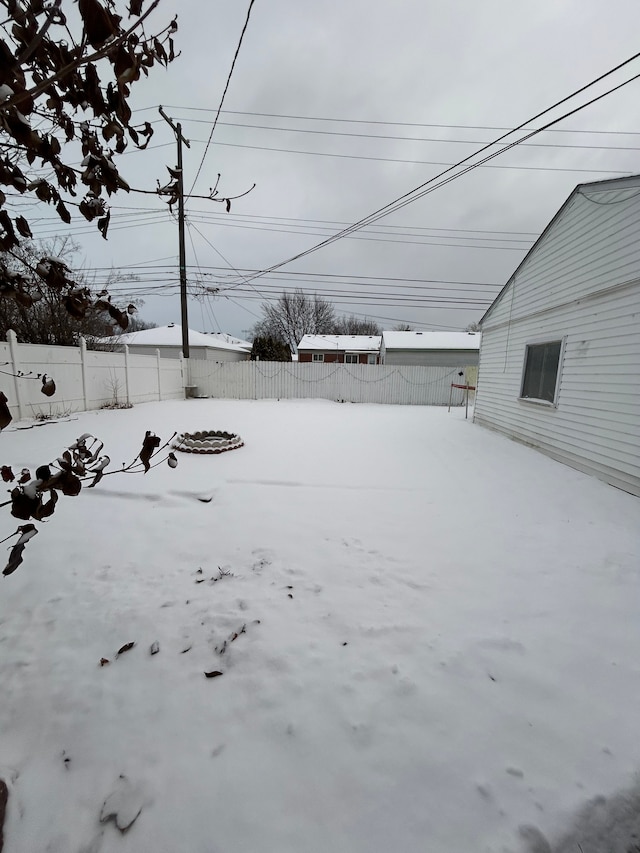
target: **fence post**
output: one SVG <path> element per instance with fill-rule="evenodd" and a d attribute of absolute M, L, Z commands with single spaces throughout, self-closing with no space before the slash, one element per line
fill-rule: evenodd
<path fill-rule="evenodd" d="M 129 353 L 129 346 L 125 343 L 124 350 L 125 376 L 125 381 L 126 401 L 127 405 L 131 405 L 130 394 L 130 376 Z"/>
<path fill-rule="evenodd" d="M 7 340 L 9 344 L 12 367 L 12 372 L 14 375 L 14 383 L 15 395 L 18 407 L 19 419 L 23 419 L 25 410 L 22 391 L 17 375 L 20 371 L 20 364 L 18 352 L 18 343 L 16 333 L 12 330 L 7 330 Z"/>
<path fill-rule="evenodd" d="M 86 341 L 84 337 L 80 337 L 80 350 L 81 364 L 82 384 L 84 408 L 85 411 L 89 410 L 88 383 L 87 377 L 86 348 Z"/>
<path fill-rule="evenodd" d="M 160 349 L 156 348 L 157 370 L 158 394 L 158 398 L 161 402 L 162 398 L 161 372 L 162 369 L 161 364 L 161 358 Z"/>

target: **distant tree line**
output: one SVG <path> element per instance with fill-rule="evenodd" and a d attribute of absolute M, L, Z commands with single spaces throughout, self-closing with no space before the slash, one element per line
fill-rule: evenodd
<path fill-rule="evenodd" d="M 253 340 L 252 359 L 269 360 L 290 360 L 304 334 L 330 335 L 381 335 L 380 326 L 373 320 L 337 315 L 334 304 L 316 294 L 308 295 L 299 288 L 292 292 L 284 292 L 274 303 L 262 303 L 262 318 L 249 330 Z"/>
<path fill-rule="evenodd" d="M 21 343 L 74 346 L 78 344 L 80 337 L 84 337 L 89 347 L 93 347 L 98 339 L 123 332 L 122 327 L 114 323 L 106 312 L 87 312 L 76 310 L 67 288 L 43 288 L 40 278 L 33 270 L 42 256 L 54 257 L 60 265 L 69 269 L 80 248 L 69 236 L 56 238 L 47 242 L 24 240 L 9 253 L 0 253 L 0 263 L 9 275 L 20 279 L 20 289 L 13 294 L 13 298 L 0 298 L 0 339 L 5 340 L 8 330 L 12 329 Z M 128 317 L 127 331 L 137 331 L 153 326 L 136 317 L 131 312 Z M 136 280 L 136 276 L 124 276 L 114 271 L 108 276 L 104 291 L 112 284 Z M 78 286 L 88 286 L 87 275 L 76 271 L 74 277 Z M 131 307 L 137 309 L 142 303 L 138 300 L 132 300 Z"/>

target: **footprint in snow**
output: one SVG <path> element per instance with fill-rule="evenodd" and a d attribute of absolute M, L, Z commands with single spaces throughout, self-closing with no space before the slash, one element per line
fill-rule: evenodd
<path fill-rule="evenodd" d="M 144 787 L 140 784 L 132 783 L 126 776 L 121 775 L 117 781 L 114 790 L 108 795 L 103 804 L 100 815 L 100 822 L 105 823 L 112 820 L 121 833 L 126 833 L 139 817 L 144 807 L 150 804 L 145 792 Z"/>
<path fill-rule="evenodd" d="M 549 841 L 536 826 L 520 826 L 520 835 L 527 844 L 526 853 L 576 853 L 582 849 L 582 853 L 636 853 L 640 848 L 640 775 L 632 786 L 609 797 L 598 796 L 588 801 L 578 812 L 569 830 L 559 838 Z"/>
<path fill-rule="evenodd" d="M 506 767 L 506 773 L 516 778 L 520 778 L 520 779 L 524 778 L 524 773 L 521 769 L 514 767 Z"/>

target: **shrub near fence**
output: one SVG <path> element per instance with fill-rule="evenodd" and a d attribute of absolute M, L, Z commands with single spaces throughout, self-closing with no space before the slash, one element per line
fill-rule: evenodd
<path fill-rule="evenodd" d="M 127 352 L 107 352 L 87 351 L 83 341 L 79 347 L 66 347 L 18 343 L 13 332 L 8 332 L 6 343 L 0 343 L 0 370 L 5 374 L 1 385 L 9 401 L 9 407 L 13 418 L 27 418 L 45 415 L 58 416 L 64 413 L 98 408 L 117 399 L 121 403 L 138 403 L 160 400 L 185 398 L 182 359 L 162 358 L 158 355 L 134 355 Z M 31 378 L 11 378 L 16 373 L 51 376 L 56 384 L 56 394 L 49 399 L 40 393 L 40 382 Z"/>
<path fill-rule="evenodd" d="M 458 371 L 465 367 L 357 365 L 250 361 L 214 364 L 201 360 L 189 359 L 189 382 L 198 389 L 199 394 L 220 398 L 243 399 L 278 399 L 317 398 L 358 403 L 376 403 L 444 406 L 448 404 L 451 382 L 458 381 Z M 463 392 L 454 390 L 453 404 L 460 405 L 464 402 Z"/>

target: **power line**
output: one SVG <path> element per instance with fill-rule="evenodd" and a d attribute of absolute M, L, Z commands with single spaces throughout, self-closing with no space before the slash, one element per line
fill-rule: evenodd
<path fill-rule="evenodd" d="M 330 231 L 335 230 L 335 225 L 313 225 L 290 223 L 285 223 L 289 228 L 278 227 L 274 228 L 267 227 L 282 224 L 276 221 L 261 221 L 254 218 L 249 221 L 254 223 L 252 225 L 242 220 L 247 218 L 229 214 L 215 215 L 217 214 L 198 213 L 199 221 L 208 224 L 219 226 L 238 227 L 281 231 L 285 233 L 304 233 L 304 231 L 292 231 L 288 229 L 294 228 L 307 230 L 312 229 Z M 371 230 L 366 233 L 376 236 L 400 236 L 454 240 L 464 240 L 478 242 L 503 243 L 524 243 L 530 245 L 534 241 L 530 239 L 507 237 L 473 237 L 466 233 L 463 237 L 451 234 L 423 234 L 400 230 L 393 226 L 389 226 L 384 230 L 379 230 L 383 226 L 372 226 Z M 437 229 L 424 229 L 416 226 L 413 231 L 420 230 L 424 231 Z M 450 231 L 455 229 L 439 229 Z"/>
<path fill-rule="evenodd" d="M 233 266 L 225 257 L 208 239 L 196 226 L 193 226 L 196 231 L 200 236 L 224 261 L 245 283 L 247 283 L 258 296 L 262 296 L 255 286 L 251 284 L 250 280 L 246 278 L 237 270 Z"/>
<path fill-rule="evenodd" d="M 191 214 L 197 214 L 195 221 L 205 224 L 214 224 L 219 226 L 245 228 L 295 234 L 309 232 L 311 228 L 332 232 L 336 226 L 350 224 L 345 222 L 322 220 L 301 219 L 282 217 L 272 217 L 244 214 L 217 214 L 202 210 L 193 210 Z M 487 236 L 475 237 L 470 234 L 527 234 L 538 236 L 536 232 L 497 231 L 474 229 L 431 228 L 410 225 L 398 226 L 389 224 L 384 226 L 371 225 L 371 229 L 361 229 L 373 236 L 400 236 L 426 238 L 442 240 L 463 240 L 487 243 L 524 243 L 530 245 L 534 241 L 523 237 L 493 237 Z M 132 227 L 152 221 L 152 217 L 166 217 L 165 221 L 173 217 L 169 209 L 144 208 L 121 206 L 112 206 L 111 211 L 131 211 L 112 214 L 112 221 L 121 223 L 128 222 L 132 223 Z M 42 222 L 45 228 L 53 228 L 53 233 L 59 232 L 59 220 L 54 215 L 30 221 L 32 224 Z M 73 233 L 94 233 L 94 227 L 80 220 L 75 226 Z M 286 223 L 290 228 L 267 227 Z M 411 232 L 428 232 L 439 231 L 448 232 L 441 234 Z M 292 228 L 304 230 L 293 231 Z"/>
<path fill-rule="evenodd" d="M 386 121 L 310 116 L 243 111 L 221 110 L 222 115 L 234 115 L 267 118 L 274 118 L 320 122 L 328 122 L 385 126 L 429 128 L 478 130 L 507 131 L 512 129 L 505 126 L 427 123 Z M 547 132 L 573 134 L 613 135 L 640 136 L 640 131 L 611 131 L 549 128 Z M 212 112 L 212 108 L 190 107 L 182 105 L 175 105 L 169 108 L 197 112 Z M 140 112 L 155 109 L 155 106 L 141 108 L 132 112 Z M 533 128 L 521 126 L 521 130 L 532 130 Z"/>
<path fill-rule="evenodd" d="M 255 318 L 259 320 L 262 319 L 259 315 L 252 311 L 240 302 L 237 300 L 230 297 L 226 297 L 229 301 L 246 311 L 250 314 Z"/>
<path fill-rule="evenodd" d="M 406 318 L 397 318 L 373 314 L 364 314 L 350 311 L 349 314 L 352 316 L 375 320 L 380 320 L 398 323 L 407 323 Z M 443 325 L 431 323 L 422 323 L 412 320 L 411 325 L 416 326 L 421 329 L 428 328 L 436 328 L 448 330 L 459 331 L 461 326 L 449 325 Z"/>
<path fill-rule="evenodd" d="M 365 226 L 397 210 L 456 179 L 493 158 L 570 116 L 575 114 L 640 77 L 637 75 L 610 89 L 578 107 L 549 122 L 544 126 L 531 132 L 494 152 L 477 162 L 466 166 L 463 170 L 448 177 L 436 184 L 435 182 L 481 153 L 554 109 L 570 100 L 639 57 L 639 52 L 557 102 L 520 125 L 452 166 L 345 229 L 310 248 L 264 270 L 253 277 L 259 277 L 267 272 L 271 272 L 332 243 Z"/>
<path fill-rule="evenodd" d="M 217 126 L 241 128 L 281 132 L 343 137 L 350 138 L 436 143 L 479 145 L 485 144 L 484 140 L 472 140 L 431 137 L 418 137 L 348 132 L 344 131 L 320 130 L 305 128 L 283 127 L 220 121 Z M 524 143 L 523 147 L 574 149 L 614 151 L 640 151 L 640 146 L 616 146 L 585 144 L 559 143 Z M 200 119 L 180 118 L 179 121 L 202 124 L 209 124 L 208 120 Z"/>
<path fill-rule="evenodd" d="M 216 126 L 230 83 L 246 30 L 248 25 L 251 12 L 255 0 L 250 0 L 247 12 L 246 17 L 234 55 L 231 66 L 218 108 L 214 120 L 209 137 L 192 185 L 187 198 L 189 198 L 194 188 L 203 166 Z"/>
<path fill-rule="evenodd" d="M 473 281 L 410 278 L 406 277 L 372 276 L 347 273 L 319 273 L 307 271 L 291 271 L 281 270 L 279 276 L 273 276 L 265 280 L 265 284 L 271 281 L 284 280 L 281 276 L 307 277 L 329 279 L 358 279 L 376 281 L 402 282 L 432 284 L 449 284 L 488 287 L 503 287 L 502 283 L 481 282 Z M 223 267 L 204 265 L 200 265 L 199 270 L 203 271 L 207 270 L 226 271 L 229 267 Z M 149 265 L 149 274 L 155 275 L 155 269 L 173 269 L 176 265 L 167 265 L 155 266 Z M 231 267 L 239 277 L 246 273 L 258 272 L 260 270 L 240 268 L 243 272 Z M 93 267 L 93 271 L 110 271 L 112 267 Z M 125 269 L 132 267 L 139 268 L 139 264 L 132 264 L 120 268 Z M 215 273 L 202 272 L 203 275 L 212 275 Z"/>
<path fill-rule="evenodd" d="M 432 231 L 449 231 L 459 233 L 471 233 L 520 235 L 537 238 L 540 232 L 529 232 L 506 230 L 476 229 L 444 228 L 432 226 L 396 225 L 388 224 L 384 227 L 391 229 L 404 229 Z M 263 219 L 287 222 L 307 222 L 315 224 L 342 225 L 349 225 L 349 222 L 333 220 L 319 220 L 294 217 L 281 217 L 273 215 L 245 214 L 234 213 L 233 217 L 244 219 Z M 154 211 L 158 208 L 136 207 L 111 205 L 112 210 Z M 223 213 L 219 214 L 211 213 L 211 217 L 227 218 L 230 214 Z M 191 213 L 209 213 L 209 211 L 201 209 L 191 209 Z"/>
<path fill-rule="evenodd" d="M 296 149 L 288 149 L 270 146 L 264 146 L 219 142 L 210 143 L 215 146 L 293 154 L 365 161 L 397 163 L 420 165 L 449 166 L 456 166 L 460 163 L 451 163 L 443 161 L 417 160 L 411 159 L 378 157 L 372 156 L 343 154 L 331 152 L 308 151 Z M 477 164 L 489 169 L 565 172 L 592 174 L 616 174 L 625 175 L 630 174 L 629 170 L 594 169 L 582 168 L 535 166 L 501 165 L 496 164 L 492 165 Z M 481 151 L 497 143 L 492 142 L 479 149 Z M 191 139 L 191 142 L 200 143 L 204 140 Z M 472 156 L 480 152 L 476 151 Z"/>
<path fill-rule="evenodd" d="M 468 249 L 483 249 L 525 252 L 530 247 L 512 246 L 490 246 L 471 244 L 433 242 L 424 240 L 398 239 L 391 239 L 380 236 L 355 236 L 351 234 L 345 235 L 351 239 L 382 243 L 387 243 L 437 246 L 443 248 Z M 294 234 L 302 236 L 323 236 L 322 233 L 294 231 L 280 228 L 271 228 L 263 226 L 223 222 L 214 223 L 219 227 L 232 227 L 250 230 Z M 195 219 L 191 216 L 191 221 L 203 224 L 212 224 L 207 220 Z"/>
<path fill-rule="evenodd" d="M 499 286 L 489 287 L 490 293 L 482 292 L 464 286 L 428 285 L 403 285 L 401 289 L 397 287 L 385 288 L 385 284 L 362 282 L 358 283 L 337 281 L 321 291 L 322 297 L 334 301 L 344 300 L 363 303 L 372 301 L 380 305 L 391 302 L 399 305 L 404 302 L 420 303 L 489 304 Z M 223 298 L 232 290 L 235 295 L 244 294 L 255 295 L 264 300 L 278 300 L 284 292 L 291 292 L 302 290 L 308 293 L 317 291 L 318 282 L 306 282 L 306 288 L 297 283 L 290 282 L 284 287 L 275 283 L 266 282 L 259 293 L 250 284 L 246 287 L 228 288 L 208 288 L 200 283 L 197 289 L 191 286 L 192 291 L 201 295 L 207 291 Z M 152 275 L 150 280 L 145 281 L 138 278 L 131 281 L 123 282 L 111 288 L 112 292 L 129 292 L 134 290 L 138 293 L 152 293 L 175 288 L 177 284 L 176 274 L 169 276 Z M 96 283 L 108 279 L 108 273 L 96 277 Z"/>
<path fill-rule="evenodd" d="M 463 310 L 467 311 L 480 310 L 491 304 L 491 300 L 485 302 L 476 302 L 472 304 L 457 302 L 448 303 L 443 301 L 436 303 L 417 303 L 407 304 L 403 303 L 399 304 L 395 303 L 376 303 L 383 307 L 399 307 L 409 309 L 415 309 L 438 310 L 444 309 L 449 310 Z M 278 302 L 281 297 L 274 295 L 265 297 L 246 294 L 241 297 L 251 301 L 262 299 L 263 302 Z M 361 300 L 355 298 L 342 300 L 342 304 L 350 304 L 357 305 L 361 304 Z M 235 294 L 234 290 L 234 297 L 238 298 Z"/>
<path fill-rule="evenodd" d="M 203 298 L 200 307 L 204 304 L 213 322 L 213 328 L 221 332 L 221 328 L 213 311 L 213 307 L 209 304 L 210 300 L 205 301 Z M 202 272 L 199 263 L 191 231 L 191 225 L 187 219 L 186 225 L 195 261 L 202 279 Z"/>
<path fill-rule="evenodd" d="M 459 236 L 453 236 L 446 234 L 412 234 L 408 232 L 378 231 L 362 229 L 364 233 L 371 235 L 368 239 L 381 242 L 417 242 L 423 245 L 437 245 L 450 246 L 454 248 L 490 248 L 519 251 L 527 250 L 532 245 L 533 240 L 502 238 Z M 200 215 L 196 217 L 191 216 L 191 220 L 204 224 L 220 227 L 236 228 L 290 234 L 322 236 L 318 231 L 334 231 L 330 226 L 293 225 L 288 228 L 278 227 L 270 227 L 277 223 L 259 222 L 252 224 L 239 222 L 233 217 L 217 219 Z M 427 238 L 440 240 L 459 241 L 464 240 L 473 242 L 467 245 L 456 243 L 432 243 L 424 242 Z M 474 243 L 504 243 L 527 244 L 514 246 L 494 246 L 474 245 Z M 403 241 L 397 240 L 385 240 L 384 237 L 404 237 L 421 238 L 416 240 Z M 303 230 L 292 230 L 294 228 Z"/>
<path fill-rule="evenodd" d="M 406 294 L 412 291 L 419 296 L 436 292 L 454 293 L 458 292 L 471 295 L 479 294 L 479 297 L 491 297 L 498 287 L 497 285 L 480 289 L 471 287 L 451 285 L 413 285 L 403 284 L 401 288 L 396 285 L 391 285 L 363 282 L 346 282 L 339 280 L 335 282 L 327 282 L 327 287 L 322 288 L 322 295 L 329 297 L 334 293 L 351 295 L 356 292 L 361 293 L 365 292 L 372 295 L 384 297 L 388 294 Z M 263 281 L 261 287 L 268 292 L 280 293 L 284 290 L 291 287 L 292 282 L 287 282 L 287 288 L 283 288 L 280 284 Z M 318 282 L 304 282 L 302 287 L 298 282 L 295 289 L 306 290 L 317 286 Z M 225 286 L 216 289 L 221 294 L 226 293 Z M 234 288 L 234 292 L 240 292 L 242 288 Z"/>

